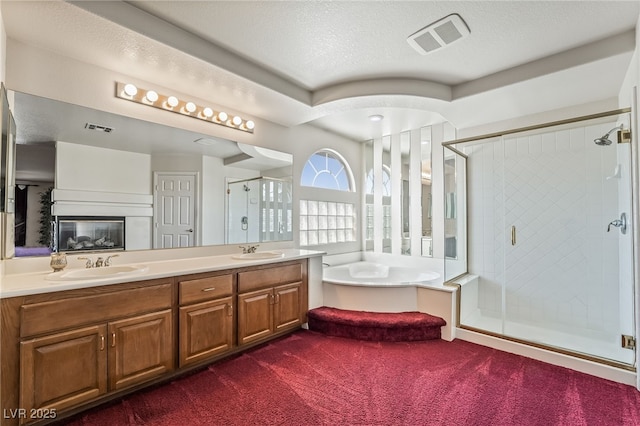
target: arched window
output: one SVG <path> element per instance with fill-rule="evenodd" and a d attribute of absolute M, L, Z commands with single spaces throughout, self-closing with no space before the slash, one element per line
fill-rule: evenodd
<path fill-rule="evenodd" d="M 351 170 L 345 159 L 338 152 L 328 149 L 322 149 L 311 155 L 307 161 L 302 171 L 301 180 L 301 185 L 318 188 L 345 191 L 354 191 L 354 182 Z"/>
<path fill-rule="evenodd" d="M 300 246 L 314 246 L 357 241 L 357 229 L 356 204 L 357 196 L 352 172 L 346 160 L 336 151 L 329 149 L 321 149 L 310 156 L 303 168 L 300 182 L 301 186 L 337 191 L 349 192 L 352 194 L 340 194 L 335 192 L 321 191 L 307 191 L 307 196 L 300 199 L 299 219 L 300 239 Z"/>

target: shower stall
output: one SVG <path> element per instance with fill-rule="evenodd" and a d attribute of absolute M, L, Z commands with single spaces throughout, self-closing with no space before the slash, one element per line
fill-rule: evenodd
<path fill-rule="evenodd" d="M 292 230 L 292 186 L 291 181 L 265 177 L 258 177 L 250 179 L 231 181 L 227 183 L 226 222 L 226 243 L 230 244 L 279 241 L 291 240 L 293 235 Z"/>
<path fill-rule="evenodd" d="M 472 278 L 460 287 L 460 327 L 535 345 L 632 370 L 635 362 L 634 291 L 634 235 L 631 165 L 632 144 L 629 135 L 630 118 L 627 110 L 608 113 L 532 128 L 447 143 L 445 159 L 465 166 L 466 196 L 456 197 L 467 208 L 466 253 L 456 253 L 445 260 L 445 266 L 458 267 L 467 255 L 466 269 Z M 452 183 L 446 194 L 460 194 L 460 179 L 450 179 Z"/>

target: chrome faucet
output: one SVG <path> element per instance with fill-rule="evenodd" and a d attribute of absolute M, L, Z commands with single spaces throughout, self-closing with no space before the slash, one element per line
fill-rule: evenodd
<path fill-rule="evenodd" d="M 239 248 L 242 248 L 243 252 L 243 254 L 254 253 L 256 252 L 258 246 L 260 245 L 257 245 L 253 246 L 239 246 Z"/>
<path fill-rule="evenodd" d="M 86 261 L 85 266 L 85 268 L 93 268 L 94 266 L 92 259 L 87 257 L 80 257 L 76 258 L 79 260 L 84 260 Z"/>
<path fill-rule="evenodd" d="M 88 257 L 79 257 L 76 259 L 80 260 L 84 260 L 86 261 L 85 266 L 86 268 L 90 268 L 107 267 L 111 265 L 111 259 L 114 257 L 118 257 L 119 255 L 115 254 L 117 255 L 111 255 L 104 259 L 102 257 L 98 257 L 94 263 L 92 259 Z"/>

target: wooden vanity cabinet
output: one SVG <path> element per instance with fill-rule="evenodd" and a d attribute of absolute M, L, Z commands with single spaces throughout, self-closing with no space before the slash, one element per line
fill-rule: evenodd
<path fill-rule="evenodd" d="M 160 382 L 297 329 L 305 322 L 308 308 L 307 259 L 244 267 L 136 282 L 108 285 L 0 299 L 0 400 L 5 416 L 0 422 L 3 426 L 29 423 L 46 424 L 60 416 L 67 416 L 88 407 L 120 396 L 149 384 Z M 36 416 L 54 413 L 55 417 L 30 417 L 34 412 Z"/>
<path fill-rule="evenodd" d="M 243 345 L 267 339 L 274 335 L 279 334 L 300 327 L 305 321 L 307 306 L 306 284 L 306 262 L 293 262 L 274 266 L 269 266 L 238 273 L 238 344 Z"/>
<path fill-rule="evenodd" d="M 161 311 L 108 323 L 108 364 L 109 390 L 118 390 L 151 380 L 173 370 L 174 359 L 173 354 L 172 311 L 169 309 Z"/>
<path fill-rule="evenodd" d="M 146 382 L 170 372 L 174 369 L 172 298 L 172 284 L 168 282 L 164 284 L 125 289 L 121 291 L 74 297 L 65 297 L 65 292 L 52 296 L 53 300 L 21 305 L 20 344 L 20 407 L 25 409 L 27 413 L 41 413 L 47 410 L 60 411 L 89 401 L 109 392 L 123 389 Z"/>
<path fill-rule="evenodd" d="M 233 300 L 234 274 L 210 275 L 202 275 L 187 277 L 179 281 L 179 297 L 180 301 L 179 316 L 179 328 L 180 332 L 179 345 L 179 363 L 180 367 L 200 362 L 225 353 L 234 348 L 234 304 Z"/>
<path fill-rule="evenodd" d="M 21 342 L 21 407 L 31 410 L 53 409 L 60 410 L 91 400 L 109 391 L 118 390 L 148 381 L 173 369 L 171 342 L 171 310 L 139 316 L 106 324 L 62 332 Z"/>
<path fill-rule="evenodd" d="M 63 332 L 22 342 L 20 349 L 20 406 L 29 412 L 33 409 L 52 409 L 61 410 L 93 399 L 106 393 L 108 387 L 107 378 L 106 325 L 100 325 Z"/>

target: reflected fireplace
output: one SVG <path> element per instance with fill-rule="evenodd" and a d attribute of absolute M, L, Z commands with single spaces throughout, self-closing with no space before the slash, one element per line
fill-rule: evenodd
<path fill-rule="evenodd" d="M 66 252 L 101 251 L 120 251 L 125 249 L 125 217 L 81 216 L 57 216 L 55 223 L 55 251 Z"/>

